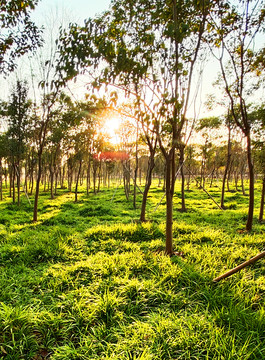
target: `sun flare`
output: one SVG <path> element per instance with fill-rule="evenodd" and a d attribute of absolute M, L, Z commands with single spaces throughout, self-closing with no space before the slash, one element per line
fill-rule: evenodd
<path fill-rule="evenodd" d="M 109 138 L 109 141 L 114 145 L 119 143 L 120 142 L 120 138 L 118 134 L 118 130 L 121 124 L 121 119 L 118 117 L 111 117 L 107 119 L 106 120 L 103 129 L 106 134 Z"/>

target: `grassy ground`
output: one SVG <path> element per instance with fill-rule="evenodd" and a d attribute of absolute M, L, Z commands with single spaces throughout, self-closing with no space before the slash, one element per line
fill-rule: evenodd
<path fill-rule="evenodd" d="M 187 194 L 188 213 L 179 213 L 180 201 L 178 194 L 181 185 L 177 184 L 176 189 L 174 219 L 174 246 L 177 251 L 182 251 L 186 256 L 169 258 L 163 255 L 165 224 L 165 202 L 154 212 L 155 207 L 162 195 L 162 189 L 153 187 L 148 200 L 148 217 L 152 221 L 142 225 L 138 224 L 140 200 L 139 196 L 138 209 L 134 210 L 131 202 L 126 202 L 122 187 L 114 195 L 114 189 L 106 189 L 96 195 L 85 196 L 79 193 L 79 203 L 73 203 L 74 195 L 61 190 L 55 200 L 49 200 L 49 193 L 40 196 L 40 214 L 38 223 L 32 224 L 32 206 L 24 199 L 19 209 L 7 196 L 0 206 L 0 359 L 56 360 L 87 359 L 234 359 L 265 359 L 265 269 L 263 260 L 218 284 L 211 283 L 213 278 L 264 250 L 265 225 L 257 222 L 259 200 L 257 195 L 257 200 L 253 233 L 244 233 L 248 199 L 235 191 L 226 195 L 228 210 L 222 211 L 200 190 L 193 186 Z M 219 202 L 220 188 L 214 187 L 208 191 Z"/>

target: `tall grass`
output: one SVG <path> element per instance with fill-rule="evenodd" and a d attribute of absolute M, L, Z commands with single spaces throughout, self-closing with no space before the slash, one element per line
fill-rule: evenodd
<path fill-rule="evenodd" d="M 217 285 L 212 283 L 212 278 L 247 259 L 264 249 L 264 225 L 255 221 L 253 233 L 249 234 L 243 231 L 248 199 L 239 193 L 227 194 L 227 211 L 221 211 L 199 190 L 194 187 L 187 194 L 188 213 L 177 212 L 180 202 L 177 183 L 173 229 L 175 250 L 183 252 L 184 256 L 170 258 L 164 255 L 165 204 L 154 210 L 162 195 L 162 191 L 155 187 L 151 189 L 147 210 L 150 222 L 139 224 L 138 220 L 140 209 L 134 209 L 131 203 L 126 201 L 122 189 L 118 189 L 113 199 L 113 191 L 106 189 L 96 195 L 82 196 L 78 203 L 73 203 L 74 196 L 62 190 L 52 202 L 47 195 L 40 198 L 40 218 L 37 224 L 31 224 L 31 208 L 24 198 L 20 207 L 13 205 L 7 197 L 0 205 L 1 216 L 0 231 L 0 358 L 11 360 L 27 360 L 50 359 L 55 360 L 84 359 L 219 359 L 258 360 L 265 359 L 265 297 L 264 260 L 259 262 Z M 218 201 L 219 192 L 215 187 L 213 194 Z"/>

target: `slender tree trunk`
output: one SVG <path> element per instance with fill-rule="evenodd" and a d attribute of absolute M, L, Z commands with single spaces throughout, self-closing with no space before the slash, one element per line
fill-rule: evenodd
<path fill-rule="evenodd" d="M 91 164 L 90 162 L 90 158 L 89 158 L 87 170 L 86 183 L 86 191 L 87 195 L 89 194 L 90 184 L 90 168 Z"/>
<path fill-rule="evenodd" d="M 110 169 L 108 169 L 108 190 L 110 187 Z"/>
<path fill-rule="evenodd" d="M 54 193 L 55 197 L 57 195 L 58 181 L 59 173 L 58 169 L 55 169 L 55 180 Z"/>
<path fill-rule="evenodd" d="M 138 152 L 138 136 L 139 128 L 139 124 L 137 121 L 136 143 L 135 161 L 134 179 L 134 187 L 133 204 L 135 210 L 136 208 L 136 204 L 137 186 L 137 179 L 139 163 Z"/>
<path fill-rule="evenodd" d="M 46 192 L 47 178 L 46 173 L 45 172 L 44 179 L 44 192 Z"/>
<path fill-rule="evenodd" d="M 9 167 L 9 196 L 11 199 L 12 195 L 12 190 L 13 174 L 13 168 L 11 164 Z"/>
<path fill-rule="evenodd" d="M 173 173 L 172 158 L 169 156 L 167 156 L 166 161 L 166 248 L 165 250 L 166 254 L 171 255 L 173 254 L 173 207 L 172 178 Z"/>
<path fill-rule="evenodd" d="M 155 164 L 154 158 L 155 152 L 155 150 L 151 151 L 150 152 L 150 156 L 148 162 L 148 167 L 147 171 L 145 188 L 143 194 L 141 209 L 140 221 L 143 222 L 147 221 L 146 220 L 146 210 L 147 198 L 148 194 L 152 181 L 152 172 L 154 168 Z"/>
<path fill-rule="evenodd" d="M 80 186 L 83 186 L 83 182 L 84 176 L 83 170 L 80 175 L 79 182 L 80 182 Z"/>
<path fill-rule="evenodd" d="M 236 191 L 238 191 L 238 175 L 237 171 L 234 171 L 234 175 L 235 185 Z"/>
<path fill-rule="evenodd" d="M 65 170 L 66 165 L 65 163 L 60 170 L 60 175 L 61 173 L 60 180 L 60 186 L 62 190 L 64 187 Z"/>
<path fill-rule="evenodd" d="M 30 180 L 29 186 L 30 190 L 30 194 L 31 196 L 33 192 L 34 180 L 34 170 L 33 159 L 32 159 L 30 168 L 30 172 L 29 177 L 30 177 L 29 182 Z"/>
<path fill-rule="evenodd" d="M 26 193 L 28 193 L 28 179 L 27 181 L 28 177 L 28 161 L 26 158 L 25 169 L 25 174 L 24 185 Z"/>
<path fill-rule="evenodd" d="M 247 157 L 248 161 L 249 177 L 249 202 L 248 217 L 246 225 L 246 230 L 251 232 L 252 228 L 253 221 L 254 205 L 254 168 L 252 160 L 251 147 L 251 142 L 250 133 L 248 133 L 247 136 Z"/>
<path fill-rule="evenodd" d="M 19 207 L 20 204 L 20 192 L 21 180 L 21 176 L 20 163 L 18 160 L 18 163 L 15 169 L 16 169 L 17 181 L 17 201 Z"/>
<path fill-rule="evenodd" d="M 34 194 L 33 193 L 34 183 L 34 179 L 33 168 L 31 172 L 30 183 L 30 195 Z"/>
<path fill-rule="evenodd" d="M 224 203 L 225 187 L 226 179 L 230 165 L 231 159 L 231 128 L 229 124 L 228 127 L 228 135 L 227 152 L 227 159 L 224 173 L 223 177 L 222 186 L 221 199 L 221 203 L 220 205 L 222 209 L 225 209 Z"/>
<path fill-rule="evenodd" d="M 99 164 L 98 179 L 98 187 L 97 192 L 101 191 L 100 190 L 101 181 L 102 167 L 102 162 L 100 159 Z"/>
<path fill-rule="evenodd" d="M 72 165 L 69 165 L 68 163 L 68 191 L 71 192 L 72 192 L 72 188 L 73 174 L 73 170 Z"/>
<path fill-rule="evenodd" d="M 39 196 L 40 186 L 42 171 L 42 151 L 41 149 L 38 155 L 38 170 L 36 182 L 36 186 L 35 197 L 33 215 L 33 222 L 36 222 L 38 217 L 38 202 Z"/>
<path fill-rule="evenodd" d="M 12 176 L 12 180 L 13 196 L 13 203 L 17 202 L 16 201 L 16 191 L 15 182 L 16 176 L 15 165 L 13 162 L 13 169 Z"/>
<path fill-rule="evenodd" d="M 7 180 L 8 176 L 8 172 L 6 168 L 4 172 L 5 180 L 5 187 L 7 190 L 8 186 Z"/>
<path fill-rule="evenodd" d="M 181 212 L 185 212 L 187 211 L 185 201 L 185 181 L 184 166 L 184 150 L 185 148 L 183 144 L 181 144 L 180 149 L 179 163 L 181 175 Z"/>
<path fill-rule="evenodd" d="M 96 161 L 97 160 L 93 159 L 93 190 L 95 195 L 96 193 L 96 176 L 97 168 Z"/>
<path fill-rule="evenodd" d="M 232 163 L 230 163 L 230 167 L 228 168 L 227 179 L 227 191 L 230 192 L 230 178 L 232 166 Z"/>
<path fill-rule="evenodd" d="M 123 164 L 123 177 L 124 189 L 125 195 L 127 200 L 129 200 L 129 195 L 127 183 L 127 172 L 126 165 Z"/>
<path fill-rule="evenodd" d="M 54 199 L 54 171 L 52 163 L 50 166 L 50 180 L 51 184 L 50 191 L 51 199 Z"/>
<path fill-rule="evenodd" d="M 264 207 L 265 191 L 265 175 L 264 175 L 262 183 L 262 187 L 261 200 L 260 207 L 259 218 L 259 222 L 262 222 L 263 221 Z"/>
<path fill-rule="evenodd" d="M 216 166 L 214 164 L 214 167 L 211 173 L 210 188 L 212 188 L 213 184 L 214 175 L 216 170 Z"/>
<path fill-rule="evenodd" d="M 205 161 L 206 160 L 202 159 L 201 166 L 201 178 L 200 185 L 203 189 L 204 188 L 205 182 L 205 178 L 204 174 L 205 170 L 204 171 L 205 165 Z"/>
<path fill-rule="evenodd" d="M 134 188 L 133 203 L 134 209 L 136 209 L 136 203 L 137 187 L 137 183 L 138 167 L 138 154 L 136 157 L 136 164 L 134 174 Z"/>
<path fill-rule="evenodd" d="M 80 160 L 79 165 L 79 167 L 76 180 L 75 193 L 75 201 L 76 203 L 78 199 L 77 195 L 78 189 L 78 184 L 81 172 L 82 166 L 82 160 Z"/>
<path fill-rule="evenodd" d="M 242 167 L 240 174 L 241 178 L 241 183 L 242 193 L 245 197 L 246 195 L 246 193 L 244 183 L 244 167 Z"/>

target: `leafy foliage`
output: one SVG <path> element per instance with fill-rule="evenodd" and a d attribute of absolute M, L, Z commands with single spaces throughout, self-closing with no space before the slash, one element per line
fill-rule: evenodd
<path fill-rule="evenodd" d="M 23 1 L 17 0 L 2 0 L 0 7 L 1 16 L 0 21 L 1 36 L 0 39 L 0 73 L 7 74 L 15 69 L 15 60 L 19 57 L 30 51 L 36 50 L 36 48 L 42 44 L 41 36 L 41 32 L 34 23 L 30 20 L 30 12 L 34 9 L 38 2 L 38 0 L 27 0 Z"/>

